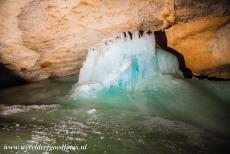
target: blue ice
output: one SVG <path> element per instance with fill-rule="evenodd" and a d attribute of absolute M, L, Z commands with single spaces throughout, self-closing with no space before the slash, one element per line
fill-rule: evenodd
<path fill-rule="evenodd" d="M 173 55 L 163 50 L 154 48 L 156 44 L 154 34 L 149 34 L 145 33 L 140 37 L 138 33 L 136 32 L 132 34 L 132 38 L 128 35 L 122 34 L 113 39 L 106 40 L 101 43 L 97 45 L 93 48 L 89 49 L 87 57 L 80 71 L 79 80 L 74 89 L 76 93 L 99 90 L 112 87 L 119 87 L 128 90 L 134 90 L 143 89 L 146 85 L 146 81 L 150 81 L 163 75 L 174 75 L 181 76 L 182 74 L 179 68 L 178 59 Z"/>

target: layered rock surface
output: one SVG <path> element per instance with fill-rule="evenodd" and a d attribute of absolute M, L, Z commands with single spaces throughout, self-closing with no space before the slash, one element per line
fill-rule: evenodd
<path fill-rule="evenodd" d="M 12 0 L 1 0 L 0 15 L 1 25 L 0 32 L 0 61 L 25 78 L 31 80 L 39 80 L 53 76 L 62 76 L 78 72 L 85 57 L 87 49 L 107 38 L 114 37 L 119 33 L 125 31 L 135 31 L 140 29 L 147 30 L 158 30 L 163 29 L 171 25 L 174 19 L 173 8 L 173 2 L 169 0 L 141 1 L 143 0 L 113 0 L 111 1 L 95 0 L 22 0 L 18 1 Z"/>
<path fill-rule="evenodd" d="M 230 27 L 229 20 L 230 22 L 230 17 L 215 17 L 211 18 L 202 18 L 198 19 L 185 23 L 181 23 L 174 26 L 166 30 L 166 33 L 168 42 L 168 46 L 176 50 L 181 53 L 184 57 L 185 61 L 187 67 L 191 69 L 195 75 L 205 75 L 211 77 L 230 78 L 230 70 L 229 72 L 230 64 L 230 36 L 227 34 L 230 34 Z"/>
<path fill-rule="evenodd" d="M 168 46 L 174 49 L 179 52 L 184 56 L 185 62 L 187 67 L 190 68 L 195 75 L 204 75 L 210 77 L 225 78 L 230 79 L 230 38 L 228 34 L 230 33 L 230 1 L 224 0 L 195 0 L 191 1 L 185 0 L 175 0 L 175 20 L 176 24 L 168 29 L 166 31 L 167 38 L 168 42 Z"/>
<path fill-rule="evenodd" d="M 169 27 L 166 31 L 168 38 L 168 45 L 184 55 L 186 63 L 191 70 L 198 74 L 202 74 L 207 69 L 210 73 L 210 69 L 215 68 L 226 71 L 226 69 L 219 69 L 219 67 L 224 68 L 230 63 L 229 56 L 229 29 L 229 4 L 228 0 L 215 0 L 211 1 L 205 0 L 198 1 L 178 0 L 111 0 L 22 0 L 18 1 L 12 0 L 0 0 L 0 62 L 13 71 L 25 79 L 33 81 L 39 80 L 54 76 L 63 76 L 76 73 L 78 72 L 87 53 L 87 49 L 107 38 L 114 37 L 119 33 L 126 31 L 151 30 L 153 31 L 162 30 Z M 219 76 L 214 72 L 214 76 Z"/>

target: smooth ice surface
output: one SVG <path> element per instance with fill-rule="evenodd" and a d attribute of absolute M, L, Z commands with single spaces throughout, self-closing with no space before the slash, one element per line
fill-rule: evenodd
<path fill-rule="evenodd" d="M 178 64 L 177 58 L 173 55 L 164 51 L 159 49 L 155 49 L 155 41 L 154 34 L 150 34 L 144 33 L 143 36 L 139 36 L 138 33 L 133 33 L 132 40 L 128 34 L 119 36 L 115 39 L 107 40 L 93 48 L 89 50 L 86 60 L 83 65 L 80 72 L 79 81 L 76 87 L 75 92 L 83 92 L 91 90 L 99 90 L 103 88 L 114 86 L 121 87 L 128 90 L 134 90 L 143 89 L 143 85 L 148 85 L 144 82 L 158 78 L 158 74 L 172 74 L 181 75 Z"/>
<path fill-rule="evenodd" d="M 201 154 L 205 153 L 218 154 L 230 154 L 230 125 L 229 121 L 230 117 L 230 81 L 213 81 L 179 78 L 172 76 L 166 76 L 162 75 L 157 78 L 151 83 L 151 88 L 140 91 L 135 91 L 125 90 L 119 87 L 106 88 L 99 91 L 93 91 L 94 97 L 77 97 L 74 99 L 69 99 L 69 94 L 73 84 L 77 82 L 76 76 L 43 81 L 35 83 L 8 89 L 0 90 L 0 147 L 7 145 L 48 145 L 52 146 L 71 145 L 83 145 L 87 144 L 87 150 L 83 151 L 69 151 L 69 154 L 80 153 L 90 154 L 95 153 L 121 154 L 134 153 L 143 153 L 150 154 L 155 153 L 190 154 Z M 31 150 L 26 152 L 13 150 L 6 152 L 3 148 L 0 148 L 0 153 L 23 153 L 40 154 L 46 151 L 39 151 Z M 62 154 L 66 152 L 55 150 L 48 153 Z"/>

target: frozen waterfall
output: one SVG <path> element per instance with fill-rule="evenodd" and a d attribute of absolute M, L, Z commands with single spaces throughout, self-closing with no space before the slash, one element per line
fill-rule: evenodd
<path fill-rule="evenodd" d="M 75 88 L 75 92 L 82 92 L 92 90 L 97 90 L 110 87 L 117 86 L 129 90 L 136 90 L 143 85 L 142 82 L 153 80 L 160 75 L 165 74 L 169 74 L 182 75 L 181 70 L 180 72 L 177 58 L 173 55 L 167 52 L 160 49 L 155 49 L 155 38 L 153 33 L 145 33 L 141 34 L 137 32 L 133 33 L 123 33 L 114 39 L 106 40 L 89 50 L 87 57 L 80 71 L 79 80 Z"/>

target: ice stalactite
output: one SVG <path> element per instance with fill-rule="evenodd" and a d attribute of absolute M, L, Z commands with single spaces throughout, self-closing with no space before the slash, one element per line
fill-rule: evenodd
<path fill-rule="evenodd" d="M 120 87 L 129 90 L 137 90 L 143 85 L 142 83 L 146 81 L 150 81 L 162 74 L 170 74 L 181 75 L 181 70 L 180 72 L 177 58 L 173 55 L 167 52 L 160 49 L 155 49 L 155 39 L 154 34 L 149 32 L 145 33 L 144 32 L 140 33 L 137 32 L 133 33 L 130 32 L 126 33 L 125 32 L 113 39 L 107 40 L 97 45 L 93 48 L 89 49 L 87 57 L 80 71 L 79 80 L 75 88 L 75 92 L 82 92 L 92 90 L 97 90 L 105 88 L 114 87 Z"/>

